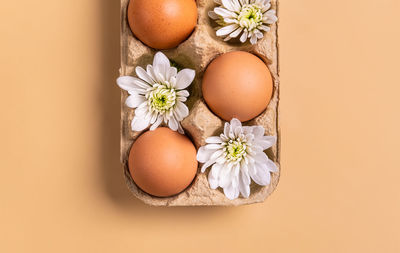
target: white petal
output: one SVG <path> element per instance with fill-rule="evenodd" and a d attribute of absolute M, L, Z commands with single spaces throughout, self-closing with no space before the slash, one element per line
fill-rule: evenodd
<path fill-rule="evenodd" d="M 216 189 L 218 186 L 218 178 L 214 177 L 212 172 L 209 172 L 208 177 L 208 181 L 211 189 Z M 213 169 L 215 165 L 214 165 L 212 169 Z"/>
<path fill-rule="evenodd" d="M 216 136 L 211 136 L 213 137 L 209 137 L 204 141 L 207 143 L 213 143 L 218 144 L 222 143 L 222 139 L 220 137 Z"/>
<path fill-rule="evenodd" d="M 226 24 L 239 24 L 239 21 L 237 19 L 233 18 L 225 18 L 223 19 Z"/>
<path fill-rule="evenodd" d="M 149 120 L 149 124 L 151 124 L 151 120 L 153 115 L 153 113 L 149 111 L 147 111 L 145 118 L 147 120 Z"/>
<path fill-rule="evenodd" d="M 271 25 L 275 23 L 278 19 L 273 11 L 274 10 L 271 10 L 265 13 L 264 14 L 262 21 L 265 24 Z"/>
<path fill-rule="evenodd" d="M 183 103 L 179 101 L 178 101 L 176 105 L 176 108 L 175 109 L 178 114 L 179 112 L 179 118 L 183 118 L 182 119 L 188 116 L 189 114 L 189 110 L 187 106 Z"/>
<path fill-rule="evenodd" d="M 181 125 L 182 124 L 178 123 L 178 132 L 183 135 L 185 134 L 184 130 Z"/>
<path fill-rule="evenodd" d="M 239 187 L 236 187 L 235 190 L 235 197 L 234 195 L 235 199 L 239 197 L 239 192 L 240 194 Z"/>
<path fill-rule="evenodd" d="M 134 78 L 133 81 L 137 86 L 141 88 L 146 90 L 152 87 L 151 86 L 151 85 L 140 79 L 135 77 L 132 78 Z"/>
<path fill-rule="evenodd" d="M 215 163 L 215 160 L 210 159 L 208 160 L 203 164 L 201 168 L 201 172 L 204 173 L 205 170 L 210 166 Z"/>
<path fill-rule="evenodd" d="M 187 88 L 193 81 L 195 76 L 195 71 L 191 69 L 184 69 L 180 71 L 179 71 L 176 78 L 176 83 L 174 88 L 179 90 Z"/>
<path fill-rule="evenodd" d="M 141 131 L 145 129 L 149 126 L 149 119 L 146 119 L 142 117 L 139 117 L 135 116 L 132 121 L 131 123 L 131 127 L 133 131 Z"/>
<path fill-rule="evenodd" d="M 176 86 L 176 75 L 174 76 L 172 76 L 169 81 L 170 87 L 173 88 Z"/>
<path fill-rule="evenodd" d="M 240 27 L 237 29 L 229 35 L 229 37 L 234 38 L 236 38 L 243 30 L 244 29 Z"/>
<path fill-rule="evenodd" d="M 236 18 L 239 16 L 237 14 L 226 9 L 221 7 L 216 7 L 215 9 L 214 7 L 214 12 L 218 15 L 225 18 L 225 17 Z"/>
<path fill-rule="evenodd" d="M 231 169 L 232 167 L 228 165 L 229 166 L 223 166 L 220 172 L 219 182 L 219 186 L 223 188 L 227 187 L 228 185 L 232 184 L 232 173 Z"/>
<path fill-rule="evenodd" d="M 248 154 L 251 154 L 249 155 L 254 156 L 259 153 L 262 153 L 264 149 L 259 145 L 254 143 L 250 146 L 248 146 Z"/>
<path fill-rule="evenodd" d="M 255 30 L 255 34 L 257 39 L 262 39 L 263 37 L 263 33 L 258 30 Z"/>
<path fill-rule="evenodd" d="M 243 132 L 241 124 L 240 126 L 235 127 L 233 130 L 236 137 L 240 136 L 240 134 L 241 136 Z"/>
<path fill-rule="evenodd" d="M 137 74 L 139 78 L 150 84 L 154 84 L 155 82 L 155 81 L 142 67 L 138 66 L 135 70 L 136 70 L 136 74 Z"/>
<path fill-rule="evenodd" d="M 216 35 L 219 36 L 223 36 L 227 35 L 231 33 L 239 27 L 237 24 L 232 24 L 221 28 L 217 30 Z"/>
<path fill-rule="evenodd" d="M 264 12 L 270 9 L 271 5 L 270 3 L 265 3 L 262 8 L 262 12 Z"/>
<path fill-rule="evenodd" d="M 200 163 L 204 163 L 208 160 L 209 160 L 211 156 L 214 152 L 215 151 L 209 150 L 208 150 L 204 147 L 206 146 L 201 146 L 203 147 L 200 147 L 197 153 L 197 159 Z"/>
<path fill-rule="evenodd" d="M 257 174 L 257 170 L 254 164 L 247 163 L 249 164 L 247 164 L 248 170 L 248 172 L 251 178 L 255 175 Z"/>
<path fill-rule="evenodd" d="M 230 126 L 230 125 L 227 121 L 224 126 L 224 134 L 225 136 L 229 136 Z"/>
<path fill-rule="evenodd" d="M 271 25 L 275 23 L 277 20 L 278 19 L 272 18 L 273 19 L 268 19 L 262 22 L 270 25 Z M 269 32 L 270 28 L 270 26 L 268 30 Z"/>
<path fill-rule="evenodd" d="M 270 31 L 270 27 L 263 25 L 262 25 L 258 27 L 260 30 L 263 30 L 267 32 Z"/>
<path fill-rule="evenodd" d="M 220 137 L 223 142 L 225 142 L 229 141 L 229 138 L 222 133 L 221 135 L 220 133 Z"/>
<path fill-rule="evenodd" d="M 239 188 L 239 178 L 235 176 L 233 176 L 232 179 L 232 186 L 235 188 Z"/>
<path fill-rule="evenodd" d="M 222 167 L 218 164 L 214 164 L 211 169 L 209 173 L 208 179 L 209 179 L 210 186 L 212 189 L 216 189 L 218 186 L 218 179 L 221 168 Z"/>
<path fill-rule="evenodd" d="M 177 100 L 181 102 L 186 102 L 187 100 L 187 98 L 185 97 L 179 97 L 178 95 Z"/>
<path fill-rule="evenodd" d="M 158 113 L 154 112 L 153 113 L 152 111 L 151 116 L 150 124 L 154 124 L 156 121 L 158 117 Z"/>
<path fill-rule="evenodd" d="M 171 117 L 168 122 L 168 125 L 171 130 L 176 131 L 178 130 L 178 123 L 174 117 Z"/>
<path fill-rule="evenodd" d="M 176 76 L 177 74 L 177 68 L 173 67 L 169 67 L 168 71 L 167 69 L 166 77 L 165 77 L 168 82 L 171 78 Z"/>
<path fill-rule="evenodd" d="M 146 71 L 147 73 L 153 80 L 158 81 L 157 79 L 158 79 L 154 71 L 154 70 L 153 66 L 149 64 L 149 65 L 146 66 Z"/>
<path fill-rule="evenodd" d="M 243 132 L 245 134 L 252 133 L 253 131 L 253 127 L 246 126 L 242 126 Z"/>
<path fill-rule="evenodd" d="M 251 178 L 255 183 L 260 185 L 260 181 L 261 181 L 259 178 L 258 171 L 255 164 L 249 166 L 249 174 Z"/>
<path fill-rule="evenodd" d="M 243 44 L 247 39 L 248 33 L 246 29 L 241 36 L 240 39 L 240 40 Z"/>
<path fill-rule="evenodd" d="M 168 67 L 170 67 L 170 62 L 168 58 L 160 51 L 156 53 L 153 59 L 153 66 L 155 67 L 157 66 L 164 67 L 164 70 L 167 70 Z"/>
<path fill-rule="evenodd" d="M 214 161 L 220 157 L 224 157 L 224 151 L 221 149 L 220 149 L 216 151 L 211 155 L 210 160 L 213 160 Z"/>
<path fill-rule="evenodd" d="M 156 121 L 154 123 L 150 128 L 151 131 L 155 130 L 162 122 L 163 118 L 162 116 L 158 116 Z"/>
<path fill-rule="evenodd" d="M 148 110 L 148 108 L 147 101 L 144 102 L 138 106 L 136 110 L 135 111 L 135 116 L 142 117 L 143 117 L 147 114 Z"/>
<path fill-rule="evenodd" d="M 244 174 L 242 172 L 239 177 L 239 188 L 240 192 L 243 197 L 248 198 L 250 194 L 250 187 L 248 183 L 247 182 L 246 175 L 242 175 Z"/>
<path fill-rule="evenodd" d="M 270 173 L 266 168 L 266 166 L 264 166 L 258 163 L 255 164 L 256 174 L 250 175 L 254 182 L 260 185 L 265 186 L 269 184 L 270 182 Z"/>
<path fill-rule="evenodd" d="M 137 107 L 141 104 L 146 101 L 145 97 L 141 95 L 133 94 L 126 99 L 125 103 L 128 107 L 132 108 L 136 108 Z"/>
<path fill-rule="evenodd" d="M 165 78 L 160 72 L 156 71 L 152 65 L 147 65 L 146 70 L 146 71 L 151 78 L 157 82 L 162 83 L 164 82 Z"/>
<path fill-rule="evenodd" d="M 207 144 L 205 147 L 206 149 L 211 150 L 217 150 L 223 147 L 219 144 Z"/>
<path fill-rule="evenodd" d="M 276 15 L 276 11 L 274 10 L 270 10 L 268 11 L 264 14 L 264 16 L 263 21 L 268 24 L 272 24 L 276 22 L 278 19 Z"/>
<path fill-rule="evenodd" d="M 233 186 L 231 183 L 230 185 L 224 188 L 224 193 L 227 198 L 231 200 L 233 200 L 237 198 L 238 196 L 238 188 L 233 187 Z"/>
<path fill-rule="evenodd" d="M 181 90 L 177 92 L 177 94 L 178 96 L 187 97 L 189 96 L 189 92 L 186 90 Z"/>
<path fill-rule="evenodd" d="M 255 126 L 251 127 L 252 132 L 255 138 L 258 138 L 264 136 L 265 130 L 262 126 Z"/>
<path fill-rule="evenodd" d="M 167 74 L 167 70 L 168 72 L 170 67 L 170 62 L 168 58 L 161 52 L 157 52 L 154 57 L 153 62 L 154 71 L 162 75 L 162 77 L 166 78 Z"/>
<path fill-rule="evenodd" d="M 236 12 L 240 12 L 241 8 L 241 5 L 238 0 L 233 0 L 232 3 L 234 7 L 234 11 Z"/>
<path fill-rule="evenodd" d="M 251 35 L 250 42 L 252 45 L 256 44 L 257 40 L 257 38 L 256 34 L 252 33 L 254 34 Z"/>
<path fill-rule="evenodd" d="M 185 116 L 186 115 L 182 115 L 176 110 L 174 110 L 172 114 L 172 117 L 176 117 L 175 118 L 178 123 L 184 119 L 187 115 Z M 170 114 L 170 112 L 166 113 L 169 114 Z"/>
<path fill-rule="evenodd" d="M 270 172 L 267 172 L 265 175 L 266 184 L 264 185 L 269 185 L 271 181 L 271 176 Z"/>
<path fill-rule="evenodd" d="M 234 12 L 235 10 L 235 8 L 232 2 L 230 1 L 232 0 L 223 0 L 221 1 L 223 6 L 227 9 Z"/>
<path fill-rule="evenodd" d="M 268 161 L 266 164 L 268 169 L 268 170 L 275 173 L 279 171 L 278 167 L 273 161 L 269 160 Z"/>
<path fill-rule="evenodd" d="M 214 164 L 210 172 L 213 174 L 213 177 L 218 178 L 221 170 L 222 169 L 222 165 L 218 164 Z"/>
<path fill-rule="evenodd" d="M 276 136 L 264 136 L 258 139 L 257 139 L 256 143 L 261 146 L 263 150 L 267 149 L 271 147 L 275 144 L 277 140 Z"/>
<path fill-rule="evenodd" d="M 248 164 L 252 164 L 256 161 L 255 160 L 252 156 L 248 155 L 246 157 L 247 161 L 248 159 Z M 262 154 L 264 154 L 263 152 Z"/>
<path fill-rule="evenodd" d="M 248 168 L 246 164 L 242 165 L 241 166 L 241 177 L 244 183 L 248 185 L 250 185 L 251 181 Z"/>
<path fill-rule="evenodd" d="M 145 96 L 146 95 L 148 91 L 142 88 L 133 88 L 135 89 L 131 89 L 127 92 L 131 95 L 137 95 L 137 94 Z"/>
<path fill-rule="evenodd" d="M 120 88 L 127 91 L 134 90 L 138 91 L 136 90 L 145 91 L 148 87 L 149 89 L 150 85 L 139 79 L 134 77 L 128 76 L 122 76 L 117 79 L 117 83 Z"/>
<path fill-rule="evenodd" d="M 233 180 L 233 184 L 235 187 L 238 186 L 239 180 L 239 176 L 238 178 L 240 171 L 240 164 L 238 163 L 233 167 L 232 174 Z"/>
<path fill-rule="evenodd" d="M 242 129 L 242 125 L 241 123 L 237 118 L 233 118 L 230 122 L 230 135 L 231 133 L 235 134 L 235 133 L 240 131 L 240 132 L 242 131 L 241 127 Z M 236 137 L 234 136 L 232 137 L 230 138 L 232 138 Z"/>
<path fill-rule="evenodd" d="M 220 156 L 220 157 L 216 159 L 216 163 L 220 164 L 224 164 L 226 161 L 225 157 L 224 156 Z M 213 149 L 212 151 L 214 151 Z"/>
<path fill-rule="evenodd" d="M 246 133 L 248 134 L 244 134 L 246 138 L 247 142 L 253 142 L 253 141 L 255 137 L 252 133 Z M 260 136 L 259 138 L 261 138 Z"/>

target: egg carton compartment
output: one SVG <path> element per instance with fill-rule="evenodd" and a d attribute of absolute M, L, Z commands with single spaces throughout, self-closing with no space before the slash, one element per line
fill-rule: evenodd
<path fill-rule="evenodd" d="M 267 151 L 267 156 L 279 166 L 279 172 L 271 174 L 271 182 L 269 186 L 258 186 L 252 182 L 250 198 L 240 197 L 234 200 L 228 200 L 220 188 L 214 190 L 209 187 L 207 177 L 209 169 L 206 173 L 200 173 L 200 164 L 195 178 L 190 186 L 180 194 L 170 197 L 162 198 L 149 195 L 136 186 L 130 175 L 128 165 L 128 159 L 130 148 L 141 132 L 132 132 L 130 124 L 134 114 L 134 110 L 125 106 L 124 102 L 128 95 L 125 91 L 121 91 L 121 160 L 127 185 L 133 195 L 147 204 L 155 206 L 234 206 L 262 202 L 274 191 L 278 183 L 280 175 L 280 139 L 279 116 L 279 67 L 278 58 L 277 23 L 271 26 L 271 31 L 264 34 L 263 38 L 254 46 L 249 43 L 241 44 L 233 42 L 225 42 L 215 35 L 213 22 L 208 16 L 208 11 L 212 10 L 216 5 L 213 0 L 197 0 L 198 16 L 198 23 L 191 36 L 176 48 L 167 50 L 161 50 L 168 58 L 184 68 L 190 68 L 196 70 L 196 78 L 189 88 L 190 96 L 187 102 L 190 112 L 189 116 L 181 122 L 187 136 L 191 138 L 197 149 L 205 143 L 205 139 L 214 135 L 218 135 L 222 132 L 224 121 L 211 112 L 202 97 L 201 90 L 201 83 L 204 72 L 211 61 L 221 54 L 232 51 L 245 51 L 255 54 L 265 62 L 271 73 L 274 83 L 274 91 L 270 102 L 266 110 L 258 116 L 250 121 L 242 123 L 246 125 L 260 125 L 266 129 L 266 135 L 272 135 L 277 136 L 277 143 Z M 127 7 L 130 0 L 121 0 L 121 64 L 120 75 L 128 75 L 135 76 L 135 66 L 144 66 L 151 63 L 156 52 L 160 51 L 148 47 L 134 37 L 129 27 L 127 19 Z M 278 11 L 278 0 L 271 0 L 272 8 Z"/>

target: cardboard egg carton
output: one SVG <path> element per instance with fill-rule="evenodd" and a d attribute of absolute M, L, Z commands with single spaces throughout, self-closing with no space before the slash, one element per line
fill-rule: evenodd
<path fill-rule="evenodd" d="M 215 35 L 215 23 L 208 16 L 208 11 L 212 10 L 216 5 L 213 0 L 197 0 L 198 16 L 198 24 L 190 37 L 176 48 L 162 51 L 169 59 L 186 68 L 190 68 L 196 70 L 196 76 L 194 81 L 188 89 L 190 96 L 187 102 L 190 112 L 189 116 L 181 122 L 187 136 L 191 138 L 197 149 L 205 143 L 205 139 L 211 136 L 218 135 L 222 132 L 224 122 L 210 111 L 202 98 L 201 83 L 204 72 L 209 63 L 218 56 L 224 53 L 237 50 L 250 52 L 260 57 L 268 65 L 274 81 L 274 90 L 272 98 L 266 110 L 261 115 L 250 121 L 242 124 L 247 125 L 262 125 L 266 130 L 266 135 L 277 136 L 277 144 L 266 151 L 269 158 L 279 166 L 280 160 L 279 96 L 279 92 L 277 24 L 272 25 L 270 32 L 264 33 L 264 38 L 255 45 L 246 42 L 245 44 L 226 42 Z M 240 197 L 234 200 L 227 199 L 221 189 L 212 190 L 209 186 L 207 178 L 209 169 L 204 173 L 200 173 L 200 169 L 191 185 L 183 192 L 175 196 L 165 198 L 155 197 L 144 192 L 136 186 L 130 175 L 128 167 L 128 155 L 133 142 L 142 132 L 132 132 L 130 124 L 134 114 L 134 110 L 125 106 L 124 102 L 128 95 L 126 91 L 122 91 L 121 100 L 121 160 L 127 185 L 133 195 L 147 204 L 155 206 L 234 206 L 262 202 L 273 192 L 279 181 L 280 171 L 271 175 L 271 184 L 267 186 L 259 186 L 252 182 L 251 187 L 251 193 L 249 198 Z M 135 67 L 140 66 L 144 67 L 152 62 L 154 55 L 158 50 L 149 48 L 133 36 L 127 21 L 127 7 L 130 0 L 121 0 L 121 63 L 120 76 L 129 75 L 135 76 Z M 278 0 L 271 0 L 272 8 L 278 10 Z"/>

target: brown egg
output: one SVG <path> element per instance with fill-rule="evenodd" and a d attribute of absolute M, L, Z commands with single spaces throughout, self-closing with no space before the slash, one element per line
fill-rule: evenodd
<path fill-rule="evenodd" d="M 127 12 L 129 24 L 132 31 L 137 38 L 150 47 L 157 49 L 168 49 L 176 47 L 187 38 L 189 37 L 196 25 L 197 21 L 197 9 L 195 0 L 131 0 L 128 7 L 128 12 Z"/>
<path fill-rule="evenodd" d="M 230 121 L 233 117 L 237 118 L 242 122 L 250 120 L 254 118 L 264 111 L 267 107 L 271 98 L 273 90 L 273 83 L 270 71 L 264 62 L 255 55 L 241 51 L 234 51 L 222 55 L 218 57 L 210 63 L 205 72 L 202 83 L 202 90 L 204 99 L 211 110 L 217 115 L 226 121 Z"/>
<path fill-rule="evenodd" d="M 198 163 L 196 157 L 196 149 L 190 140 L 184 135 L 180 134 L 165 127 L 160 127 L 153 131 L 148 131 L 141 135 L 134 143 L 131 149 L 129 157 L 129 168 L 132 178 L 139 188 L 148 193 L 155 196 L 162 197 L 172 196 L 181 192 L 190 184 L 196 175 Z"/>

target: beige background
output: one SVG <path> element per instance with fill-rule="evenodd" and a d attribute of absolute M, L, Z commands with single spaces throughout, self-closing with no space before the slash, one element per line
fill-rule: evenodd
<path fill-rule="evenodd" d="M 150 208 L 133 199 L 125 187 L 119 161 L 119 91 L 114 82 L 119 65 L 119 0 L 52 0 L 34 1 L 2 1 L 0 9 L 0 169 L 0 252 L 262 252 L 400 252 L 400 166 L 399 143 L 400 73 L 399 68 L 400 46 L 400 2 L 396 0 L 354 0 L 341 2 L 313 0 L 281 1 L 280 25 L 282 100 L 282 176 L 277 191 L 263 204 L 233 208 Z"/>

